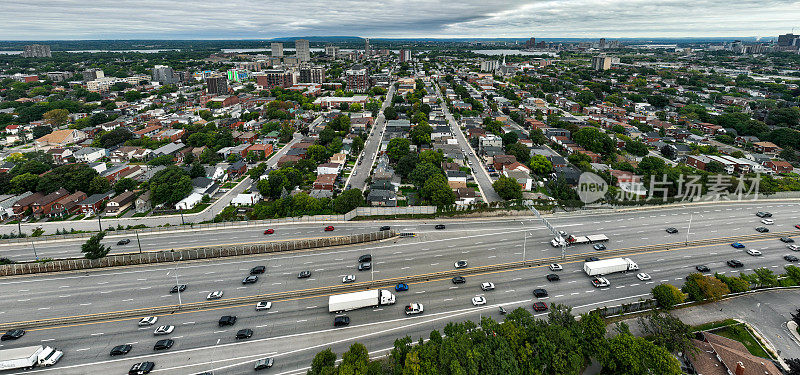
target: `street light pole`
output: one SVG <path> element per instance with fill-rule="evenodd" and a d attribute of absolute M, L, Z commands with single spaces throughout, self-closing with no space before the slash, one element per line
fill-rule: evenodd
<path fill-rule="evenodd" d="M 142 252 L 142 250 L 140 240 L 138 234 L 138 230 L 135 231 L 138 246 L 139 250 L 140 255 Z"/>
<path fill-rule="evenodd" d="M 523 257 L 522 262 L 523 260 L 523 266 L 525 261 L 526 255 L 526 246 L 527 234 L 527 230 L 525 230 L 524 233 L 523 251 Z"/>
<path fill-rule="evenodd" d="M 686 236 L 686 240 L 685 245 L 688 246 L 690 229 L 691 229 L 691 225 L 693 216 L 694 215 L 690 213 L 690 218 L 687 230 Z"/>
<path fill-rule="evenodd" d="M 33 250 L 35 257 L 35 258 L 38 262 L 39 259 L 36 251 L 34 242 L 32 238 L 30 239 Z"/>
<path fill-rule="evenodd" d="M 98 213 L 97 215 L 99 230 L 101 232 L 102 232 L 102 228 L 100 215 Z"/>
<path fill-rule="evenodd" d="M 215 369 L 214 361 L 216 346 L 220 343 L 221 339 L 217 339 L 216 343 L 215 344 L 212 349 L 211 364 L 211 373 L 212 371 L 212 374 Z"/>

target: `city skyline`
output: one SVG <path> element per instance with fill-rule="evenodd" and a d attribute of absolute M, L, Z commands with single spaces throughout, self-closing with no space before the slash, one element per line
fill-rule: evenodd
<path fill-rule="evenodd" d="M 88 7 L 84 3 L 73 0 L 37 0 L 28 2 L 11 2 L 0 17 L 0 33 L 5 40 L 153 39 L 263 39 L 309 35 L 361 35 L 372 38 L 475 38 L 494 37 L 503 38 L 546 37 L 605 38 L 755 37 L 773 36 L 787 32 L 800 25 L 800 2 L 787 0 L 727 2 L 712 0 L 687 4 L 682 1 L 661 1 L 657 3 L 639 0 L 600 1 L 596 0 L 509 1 L 495 2 L 468 0 L 456 4 L 437 1 L 418 1 L 382 4 L 360 0 L 341 2 L 324 2 L 305 0 L 288 4 L 267 4 L 248 1 L 235 1 L 224 9 L 236 11 L 233 15 L 209 0 L 193 1 L 191 7 L 160 0 L 98 4 Z"/>

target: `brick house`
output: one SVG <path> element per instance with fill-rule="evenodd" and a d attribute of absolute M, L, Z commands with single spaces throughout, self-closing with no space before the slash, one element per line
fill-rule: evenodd
<path fill-rule="evenodd" d="M 52 209 L 52 207 L 57 201 L 66 196 L 70 194 L 66 189 L 62 188 L 43 197 L 32 204 L 31 206 L 34 216 L 39 217 L 43 217 L 49 215 Z"/>
<path fill-rule="evenodd" d="M 771 160 L 764 163 L 765 167 L 769 168 L 776 173 L 791 173 L 793 170 L 793 166 L 789 162 L 780 160 Z"/>
<path fill-rule="evenodd" d="M 51 216 L 59 216 L 70 215 L 76 213 L 80 208 L 78 203 L 86 199 L 87 195 L 81 191 L 76 191 L 76 192 L 67 196 L 62 198 L 53 204 L 52 208 L 49 214 Z"/>
<path fill-rule="evenodd" d="M 337 175 L 333 174 L 325 174 L 321 175 L 318 175 L 316 179 L 313 184 L 313 189 L 318 190 L 327 190 L 332 191 L 334 188 L 334 186 Z"/>
<path fill-rule="evenodd" d="M 80 211 L 84 214 L 94 214 L 101 211 L 103 204 L 109 200 L 112 193 L 108 192 L 109 193 L 100 193 L 94 194 L 79 203 Z"/>
<path fill-rule="evenodd" d="M 770 155 L 775 155 L 781 152 L 783 150 L 772 142 L 763 141 L 761 142 L 757 142 L 753 143 L 753 147 L 757 152 Z"/>

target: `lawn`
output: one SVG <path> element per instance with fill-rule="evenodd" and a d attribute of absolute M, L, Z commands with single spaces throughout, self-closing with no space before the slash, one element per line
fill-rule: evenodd
<path fill-rule="evenodd" d="M 764 358 L 772 358 L 772 356 L 764 350 L 758 341 L 749 331 L 744 324 L 735 321 L 731 319 L 724 320 L 726 321 L 709 323 L 701 326 L 695 327 L 696 330 L 705 330 L 710 332 L 742 343 L 748 350 L 753 355 Z"/>
<path fill-rule="evenodd" d="M 151 211 L 146 211 L 148 212 L 137 213 L 132 216 L 133 217 L 144 217 Z"/>

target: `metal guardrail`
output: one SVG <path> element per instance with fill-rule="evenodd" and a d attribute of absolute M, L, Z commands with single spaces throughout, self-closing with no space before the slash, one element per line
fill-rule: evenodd
<path fill-rule="evenodd" d="M 412 276 L 383 279 L 374 281 L 298 290 L 263 294 L 233 298 L 174 305 L 65 317 L 5 323 L 0 323 L 0 330 L 19 328 L 24 329 L 56 326 L 66 324 L 87 323 L 115 319 L 121 319 L 224 307 L 233 307 L 265 300 L 297 299 L 393 286 L 400 282 L 411 283 L 443 279 L 459 276 L 475 276 L 483 273 L 542 266 L 559 262 L 580 260 L 589 255 L 628 255 L 637 253 L 706 245 L 727 243 L 732 237 L 722 237 L 718 238 L 653 245 L 647 245 L 607 251 L 593 251 L 568 255 L 563 259 L 559 256 L 523 261 L 437 272 Z M 736 236 L 738 242 L 755 239 L 774 238 L 797 233 L 789 231 Z"/>

